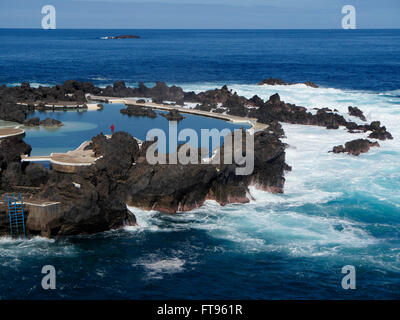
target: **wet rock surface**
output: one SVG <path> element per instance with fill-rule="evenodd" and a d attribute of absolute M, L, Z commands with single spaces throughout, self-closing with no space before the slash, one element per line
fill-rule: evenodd
<path fill-rule="evenodd" d="M 359 108 L 350 106 L 349 105 L 348 110 L 349 115 L 354 116 L 359 118 L 363 121 L 366 121 L 366 118 L 363 113 Z"/>
<path fill-rule="evenodd" d="M 371 147 L 380 147 L 379 143 L 378 142 L 374 142 L 367 139 L 357 139 L 346 143 L 343 147 L 343 145 L 335 146 L 331 152 L 336 153 L 347 153 L 351 155 L 359 156 L 361 153 L 365 153 L 369 151 Z"/>

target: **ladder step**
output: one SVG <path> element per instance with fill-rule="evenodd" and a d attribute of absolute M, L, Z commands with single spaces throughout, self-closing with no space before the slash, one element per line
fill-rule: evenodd
<path fill-rule="evenodd" d="M 12 236 L 26 236 L 25 231 L 25 220 L 23 208 L 23 203 L 21 194 L 20 193 L 17 195 L 14 194 L 5 196 L 5 201 L 6 199 L 8 209 L 10 226 L 10 231 Z"/>

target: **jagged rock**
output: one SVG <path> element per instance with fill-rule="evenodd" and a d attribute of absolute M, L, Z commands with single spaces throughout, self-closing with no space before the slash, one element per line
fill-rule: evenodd
<path fill-rule="evenodd" d="M 359 118 L 363 121 L 366 121 L 366 119 L 363 113 L 359 108 L 350 106 L 348 107 L 349 115 L 354 116 Z"/>
<path fill-rule="evenodd" d="M 50 118 L 46 118 L 45 120 L 40 121 L 40 125 L 43 126 L 63 126 L 62 122 L 55 119 Z"/>
<path fill-rule="evenodd" d="M 65 174 L 52 172 L 49 181 L 39 195 L 40 199 L 46 199 L 60 202 L 50 215 L 40 211 L 30 212 L 27 219 L 26 227 L 32 233 L 39 233 L 43 236 L 50 237 L 69 235 L 88 234 L 100 232 L 121 227 L 125 225 L 134 225 L 136 222 L 134 215 L 127 210 L 124 200 L 120 195 L 117 189 L 117 183 L 113 180 L 109 180 L 109 176 L 104 172 L 100 172 L 91 168 L 89 169 L 84 169 L 78 174 Z M 81 185 L 81 188 L 76 188 L 74 183 Z"/>
<path fill-rule="evenodd" d="M 161 113 L 161 116 L 165 117 L 168 121 L 180 121 L 184 119 L 184 117 L 175 109 L 171 109 L 167 114 L 163 113 Z"/>
<path fill-rule="evenodd" d="M 108 138 L 102 134 L 100 134 L 92 139 L 93 149 L 95 153 L 96 157 L 103 157 L 97 161 L 95 167 L 99 170 L 106 170 L 108 174 L 112 175 L 113 178 L 118 179 L 125 179 L 128 172 L 133 163 L 138 159 L 140 151 L 137 141 L 129 134 L 125 132 L 116 132 L 109 138 Z"/>
<path fill-rule="evenodd" d="M 3 190 L 12 190 L 15 186 L 35 187 L 39 187 L 44 185 L 48 182 L 49 173 L 43 164 L 37 163 L 26 163 L 22 164 L 19 162 L 12 162 L 7 166 L 7 170 L 4 171 L 1 177 L 1 186 Z"/>
<path fill-rule="evenodd" d="M 292 85 L 296 83 L 289 83 L 277 78 L 274 78 L 270 77 L 269 79 L 265 79 L 261 81 L 258 85 L 265 85 L 263 84 L 272 85 Z M 305 84 L 307 86 L 315 88 L 316 88 L 320 87 L 314 83 L 310 81 L 307 81 L 302 84 Z"/>
<path fill-rule="evenodd" d="M 341 145 L 337 146 L 335 146 L 331 152 L 336 153 L 347 153 L 353 155 L 358 156 L 362 153 L 365 153 L 369 151 L 371 147 L 380 147 L 379 143 L 370 141 L 371 140 L 363 139 L 357 139 L 346 143 L 345 146 Z"/>
<path fill-rule="evenodd" d="M 394 139 L 393 138 L 390 132 L 388 132 L 385 126 L 381 126 L 381 125 L 380 121 L 375 121 L 370 123 L 370 125 L 366 127 L 367 130 L 371 130 L 372 131 L 370 135 L 367 137 L 374 139 L 385 140 L 389 139 L 388 140 Z"/>
<path fill-rule="evenodd" d="M 269 79 L 265 79 L 261 81 L 258 85 L 265 85 L 263 84 L 272 85 L 287 85 L 289 84 L 282 80 L 281 79 L 275 78 L 270 77 Z"/>
<path fill-rule="evenodd" d="M 194 164 L 184 165 L 178 164 L 148 165 L 145 160 L 131 167 L 128 180 L 125 186 L 127 203 L 132 206 L 169 213 L 191 210 L 202 205 L 206 199 L 214 199 L 222 205 L 235 202 L 241 203 L 249 201 L 247 194 L 249 185 L 256 185 L 260 188 L 273 192 L 282 192 L 284 181 L 283 173 L 289 167 L 284 163 L 285 156 L 284 145 L 274 133 L 270 134 L 262 131 L 255 134 L 255 148 L 254 171 L 249 175 L 240 176 L 235 174 L 236 164 Z M 224 154 L 223 147 L 220 154 Z M 241 140 L 245 144 L 245 139 Z"/>
<path fill-rule="evenodd" d="M 133 105 L 131 104 L 126 106 L 128 107 L 120 110 L 121 113 L 129 116 L 142 117 L 156 118 L 157 117 L 157 113 L 152 110 L 152 109 L 136 105 Z"/>
<path fill-rule="evenodd" d="M 20 163 L 21 159 L 21 155 L 29 155 L 32 149 L 30 145 L 27 144 L 23 141 L 24 135 L 14 136 L 0 139 L 0 166 L 2 170 L 6 169 L 8 165 L 12 162 L 16 162 Z"/>
<path fill-rule="evenodd" d="M 310 81 L 308 81 L 304 82 L 305 85 L 313 88 L 319 88 L 319 86 L 314 83 Z"/>
<path fill-rule="evenodd" d="M 130 135 L 124 132 L 116 132 L 110 139 L 101 134 L 92 139 L 92 149 L 99 156 L 103 156 L 92 167 L 82 167 L 76 174 L 68 174 L 51 171 L 48 182 L 37 196 L 39 199 L 60 202 L 59 206 L 50 214 L 40 214 L 40 212 L 29 213 L 27 221 L 27 228 L 33 233 L 40 233 L 44 236 L 51 237 L 67 235 L 95 233 L 121 227 L 125 225 L 134 225 L 136 221 L 134 215 L 129 212 L 126 207 L 123 185 L 129 170 L 140 153 L 136 140 Z"/>
<path fill-rule="evenodd" d="M 8 102 L 2 102 L 0 99 L 0 119 L 8 121 L 18 122 L 19 123 L 23 123 L 25 120 L 26 116 L 28 112 L 28 108 L 24 106 L 18 105 L 14 103 Z"/>
<path fill-rule="evenodd" d="M 227 114 L 235 115 L 244 117 L 247 116 L 248 110 L 249 109 L 245 108 L 245 103 L 246 101 L 244 100 L 235 93 L 227 99 L 225 103 L 223 103 L 223 108 L 228 109 Z"/>
<path fill-rule="evenodd" d="M 35 117 L 24 121 L 24 125 L 27 126 L 39 126 L 40 124 L 40 119 L 39 117 Z"/>

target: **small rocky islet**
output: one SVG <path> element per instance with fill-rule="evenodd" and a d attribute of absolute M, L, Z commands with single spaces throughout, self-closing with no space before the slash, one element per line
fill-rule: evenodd
<path fill-rule="evenodd" d="M 130 206 L 172 214 L 181 211 L 188 211 L 203 205 L 206 200 L 213 199 L 222 205 L 248 202 L 248 187 L 254 185 L 266 191 L 280 193 L 284 192 L 285 172 L 292 169 L 285 161 L 285 145 L 282 141 L 284 134 L 281 122 L 325 127 L 329 129 L 345 128 L 350 132 L 369 132 L 368 138 L 382 140 L 394 138 L 378 120 L 367 124 L 359 124 L 347 120 L 340 114 L 327 108 L 318 109 L 314 114 L 303 107 L 281 101 L 280 96 L 274 93 L 266 102 L 257 96 L 248 99 L 229 90 L 227 86 L 199 93 L 185 92 L 179 87 L 159 82 L 152 88 L 140 83 L 137 88 L 127 88 L 124 82 L 117 82 L 112 86 L 100 88 L 89 82 L 80 82 L 71 80 L 57 86 L 32 88 L 28 83 L 15 87 L 0 86 L 0 119 L 36 126 L 39 119 L 26 119 L 38 106 L 49 101 L 68 101 L 81 104 L 86 102 L 86 94 L 110 97 L 128 97 L 151 98 L 153 102 L 173 101 L 181 105 L 188 102 L 197 104 L 196 109 L 208 111 L 222 109 L 226 114 L 243 117 L 256 118 L 258 122 L 269 125 L 267 129 L 254 133 L 254 172 L 248 176 L 235 175 L 236 164 L 196 164 L 184 165 L 178 164 L 152 165 L 147 162 L 145 155 L 150 142 L 139 143 L 127 132 L 117 132 L 110 137 L 100 134 L 92 139 L 88 147 L 98 159 L 93 165 L 79 168 L 73 172 L 62 172 L 53 168 L 47 169 L 42 164 L 21 162 L 21 155 L 30 155 L 31 147 L 25 143 L 23 135 L 0 138 L 0 187 L 2 194 L 23 191 L 24 197 L 33 201 L 50 201 L 59 204 L 52 214 L 26 209 L 26 226 L 28 234 L 50 237 L 95 233 L 136 224 L 136 219 L 126 206 Z M 357 140 L 333 148 L 333 153 L 346 152 L 355 156 L 380 144 L 367 140 Z M 143 106 L 129 105 L 120 112 L 130 116 L 154 116 L 154 111 Z M 361 110 L 354 107 L 349 107 L 349 115 L 366 120 Z M 8 234 L 8 221 L 0 221 L 0 234 Z M 39 125 L 61 125 L 51 120 L 39 121 Z M 169 115 L 176 120 L 181 114 L 171 111 Z M 0 214 L 4 217 L 6 208 L 2 205 Z"/>

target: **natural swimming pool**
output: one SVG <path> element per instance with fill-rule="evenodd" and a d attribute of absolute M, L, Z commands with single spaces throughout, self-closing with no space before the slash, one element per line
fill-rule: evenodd
<path fill-rule="evenodd" d="M 36 111 L 27 118 L 39 117 L 41 120 L 47 117 L 53 118 L 63 122 L 63 127 L 22 127 L 26 132 L 25 141 L 32 146 L 32 150 L 31 155 L 36 156 L 49 155 L 53 152 L 64 152 L 75 149 L 84 142 L 101 133 L 110 134 L 111 132 L 110 126 L 114 123 L 115 131 L 124 131 L 141 140 L 146 140 L 146 135 L 149 130 L 156 128 L 161 129 L 168 135 L 169 127 L 169 121 L 160 115 L 164 111 L 156 111 L 158 114 L 157 118 L 152 119 L 147 117 L 131 117 L 121 114 L 120 110 L 126 106 L 122 104 L 103 104 L 104 110 L 90 111 L 85 110 L 77 111 L 48 111 L 42 112 Z M 208 117 L 186 114 L 182 115 L 186 118 L 179 122 L 177 127 L 178 131 L 188 128 L 194 129 L 200 138 L 201 129 L 216 129 L 220 130 L 227 129 L 231 131 L 243 127 L 247 129 L 251 127 L 247 124 L 243 124 L 233 123 L 218 119 Z"/>

